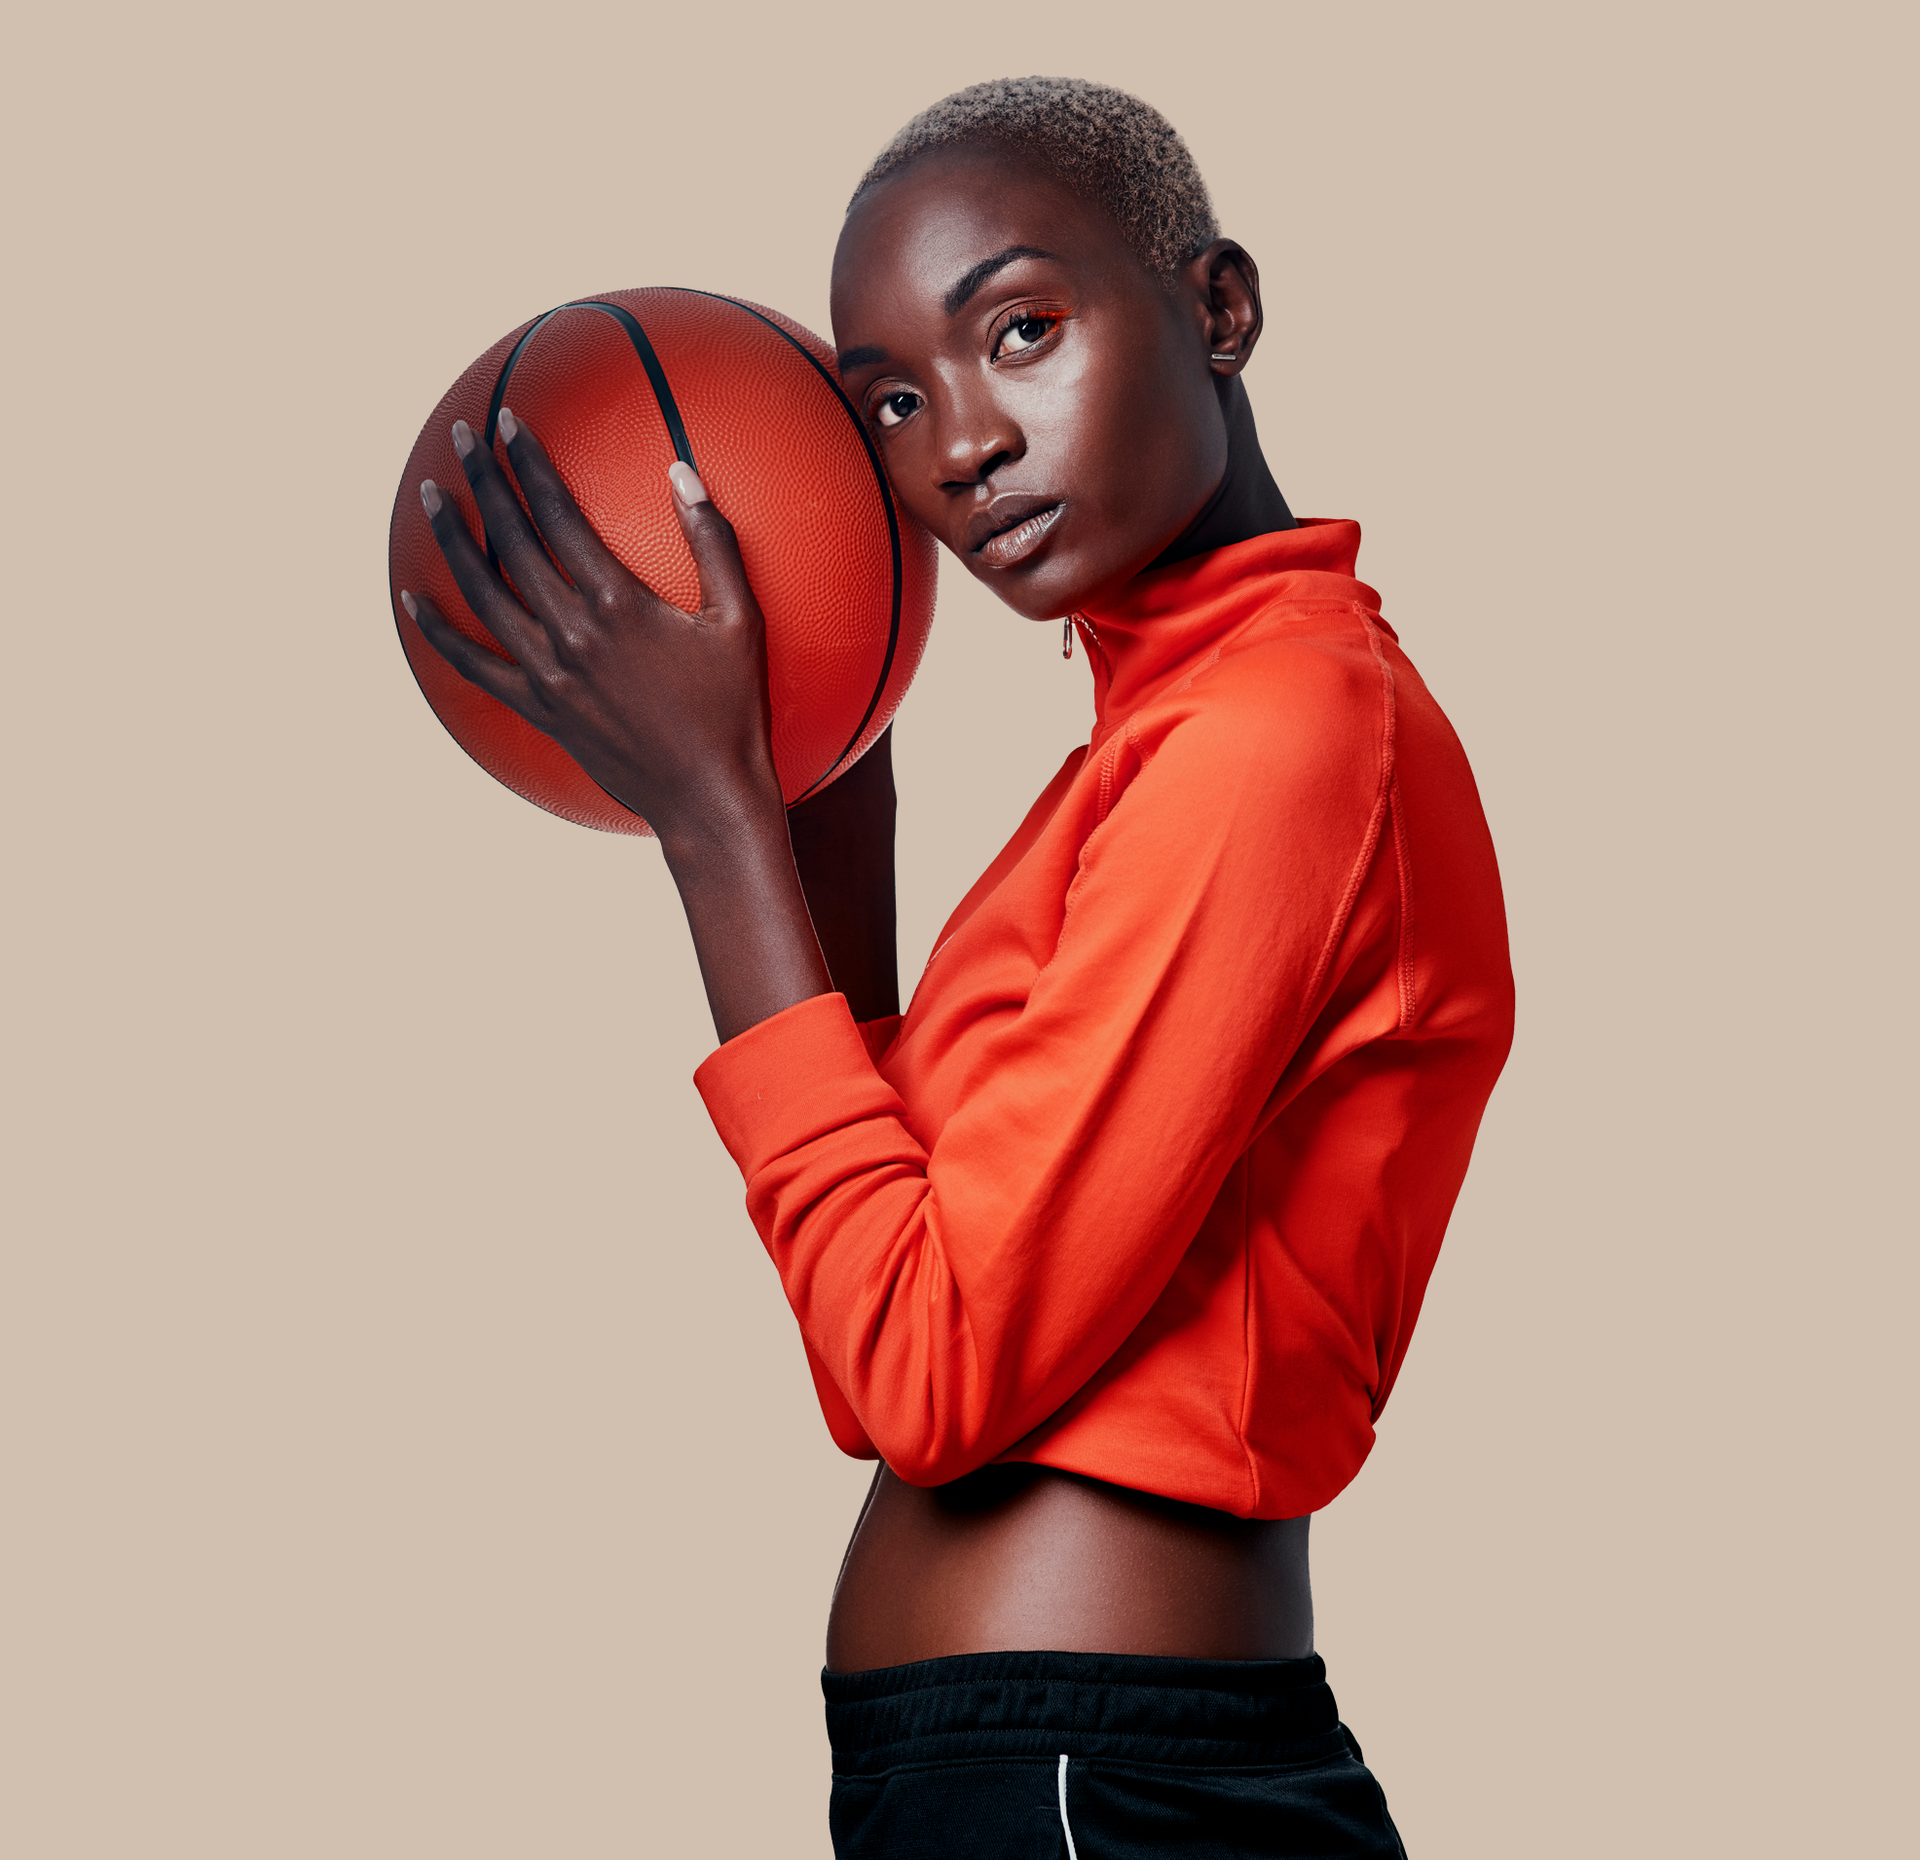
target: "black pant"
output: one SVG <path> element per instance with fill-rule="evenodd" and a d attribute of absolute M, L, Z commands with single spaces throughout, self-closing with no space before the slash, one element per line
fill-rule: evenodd
<path fill-rule="evenodd" d="M 1240 1856 L 1405 1858 L 1380 1789 L 1341 1724 L 1321 1659 L 1244 1662 L 1025 1652 L 969 1655 L 853 1674 L 823 1673 L 834 1770 L 830 1825 L 838 1859 L 1103 1860 L 1166 1852 L 1217 1860 Z"/>

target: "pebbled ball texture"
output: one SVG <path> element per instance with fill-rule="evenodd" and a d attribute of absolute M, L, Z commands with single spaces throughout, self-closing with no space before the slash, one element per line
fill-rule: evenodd
<path fill-rule="evenodd" d="M 418 483 L 430 477 L 453 498 L 477 539 L 485 534 L 449 434 L 461 417 L 507 461 L 490 421 L 502 372 L 512 362 L 503 400 L 539 436 L 589 520 L 625 564 L 665 599 L 690 610 L 698 606 L 698 576 L 672 511 L 665 470 L 676 452 L 660 402 L 628 328 L 594 304 L 618 305 L 639 322 L 653 348 L 704 483 L 737 532 L 746 568 L 767 620 L 774 757 L 789 806 L 851 767 L 892 719 L 918 666 L 931 624 L 936 577 L 933 539 L 899 512 L 855 414 L 839 393 L 831 346 L 779 313 L 687 289 L 615 290 L 559 309 L 504 336 L 463 374 L 422 428 L 398 489 L 390 534 L 390 600 L 402 645 L 424 696 L 455 739 L 484 768 L 519 795 L 570 821 L 608 831 L 646 835 L 647 823 L 604 792 L 557 744 L 456 673 L 426 641 L 398 601 L 402 587 L 423 592 L 468 637 L 507 659 L 459 595 L 419 502 Z"/>

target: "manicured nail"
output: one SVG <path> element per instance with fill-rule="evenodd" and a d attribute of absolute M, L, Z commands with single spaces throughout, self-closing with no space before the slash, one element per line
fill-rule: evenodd
<path fill-rule="evenodd" d="M 431 479 L 423 480 L 420 486 L 420 494 L 423 505 L 430 518 L 438 515 L 442 507 L 442 495 Z"/>
<path fill-rule="evenodd" d="M 402 604 L 409 616 L 418 622 L 418 610 L 416 600 L 409 591 L 402 589 L 400 597 Z"/>
<path fill-rule="evenodd" d="M 684 507 L 691 508 L 709 500 L 708 492 L 695 470 L 684 462 L 676 461 L 668 467 L 668 474 L 675 494 Z"/>
<path fill-rule="evenodd" d="M 456 452 L 463 460 L 471 454 L 474 448 L 474 438 L 470 426 L 463 420 L 457 420 L 453 423 L 451 431 L 452 441 Z"/>
<path fill-rule="evenodd" d="M 519 426 L 510 408 L 503 405 L 500 411 L 497 424 L 497 431 L 502 442 L 510 446 L 518 435 Z"/>

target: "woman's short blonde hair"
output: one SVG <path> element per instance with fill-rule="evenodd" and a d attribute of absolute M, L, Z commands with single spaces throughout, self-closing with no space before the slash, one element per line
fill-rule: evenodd
<path fill-rule="evenodd" d="M 988 81 L 958 91 L 923 110 L 900 130 L 869 168 L 849 203 L 849 212 L 867 191 L 929 151 L 985 142 L 1033 157 L 1078 192 L 1097 201 L 1113 215 L 1142 261 L 1169 283 L 1184 264 L 1219 236 L 1207 188 L 1181 135 L 1152 106 L 1120 90 L 1077 79 L 1032 76 Z"/>

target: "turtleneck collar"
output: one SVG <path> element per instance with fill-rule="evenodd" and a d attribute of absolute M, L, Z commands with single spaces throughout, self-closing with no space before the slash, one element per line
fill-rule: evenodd
<path fill-rule="evenodd" d="M 1134 577 L 1111 601 L 1074 615 L 1093 671 L 1098 735 L 1199 667 L 1209 654 L 1274 607 L 1307 601 L 1357 603 L 1377 614 L 1380 596 L 1354 576 L 1361 529 L 1354 521 L 1303 519 L 1295 529 L 1259 535 Z"/>

